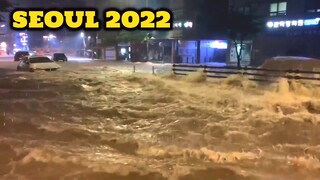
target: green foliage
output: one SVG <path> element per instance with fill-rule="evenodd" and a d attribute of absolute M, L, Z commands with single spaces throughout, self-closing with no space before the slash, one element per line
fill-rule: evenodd
<path fill-rule="evenodd" d="M 120 42 L 125 42 L 123 43 L 132 42 L 139 42 L 144 41 L 146 36 L 147 36 L 147 32 L 143 31 L 135 30 L 137 31 L 121 31 L 117 37 L 117 41 Z"/>
<path fill-rule="evenodd" d="M 113 46 L 117 45 L 118 41 L 117 42 L 117 37 L 119 33 L 120 32 L 114 31 L 105 31 L 100 34 L 102 39 L 102 45 L 107 46 Z"/>
<path fill-rule="evenodd" d="M 149 38 L 147 32 L 143 31 L 135 30 L 137 31 L 126 31 L 124 30 L 119 32 L 117 31 L 106 31 L 102 33 L 101 34 L 102 40 L 102 44 L 105 46 L 113 46 L 117 44 L 118 43 L 138 42 L 141 42 Z"/>

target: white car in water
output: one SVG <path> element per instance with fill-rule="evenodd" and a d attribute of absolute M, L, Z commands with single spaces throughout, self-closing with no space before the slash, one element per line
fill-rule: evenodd
<path fill-rule="evenodd" d="M 58 64 L 47 57 L 45 56 L 26 56 L 21 59 L 17 66 L 17 70 L 20 71 L 28 71 L 33 72 L 37 70 L 53 71 L 57 70 L 61 68 Z"/>

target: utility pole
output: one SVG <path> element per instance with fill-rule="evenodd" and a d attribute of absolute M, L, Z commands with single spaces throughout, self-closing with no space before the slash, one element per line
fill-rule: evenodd
<path fill-rule="evenodd" d="M 146 55 L 147 53 L 147 60 L 149 63 L 149 42 L 150 36 L 149 38 L 150 34 L 148 33 L 146 37 L 146 41 L 147 51 Z M 149 6 L 149 0 L 146 0 L 146 8 L 150 7 Z"/>

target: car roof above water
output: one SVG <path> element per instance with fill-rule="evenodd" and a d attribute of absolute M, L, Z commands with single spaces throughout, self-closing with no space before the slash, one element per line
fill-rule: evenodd
<path fill-rule="evenodd" d="M 18 51 L 14 54 L 29 54 L 29 52 L 27 51 Z"/>
<path fill-rule="evenodd" d="M 33 55 L 31 56 L 26 56 L 30 59 L 31 58 L 49 58 L 46 56 L 37 55 Z"/>

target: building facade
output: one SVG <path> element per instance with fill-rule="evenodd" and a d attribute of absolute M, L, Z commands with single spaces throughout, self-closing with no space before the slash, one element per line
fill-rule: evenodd
<path fill-rule="evenodd" d="M 205 19 L 209 19 L 206 21 L 216 21 L 221 20 L 221 16 L 224 16 L 228 11 L 228 1 L 222 0 L 213 1 L 211 0 L 200 0 L 196 1 L 188 0 L 170 0 L 170 8 L 173 12 L 174 16 L 174 29 L 169 33 L 168 38 L 172 40 L 172 54 L 173 54 L 172 58 L 174 63 L 202 64 L 219 63 L 225 64 L 227 59 L 228 47 L 227 39 L 225 35 L 214 30 L 207 30 L 205 25 L 202 20 Z"/>
<path fill-rule="evenodd" d="M 265 17 L 266 22 L 264 30 L 251 39 L 247 40 L 246 54 L 249 58 L 251 66 L 259 66 L 268 58 L 276 56 L 303 56 L 307 57 L 320 58 L 320 0 L 260 0 L 259 2 L 255 0 L 230 0 L 230 6 L 238 8 L 252 8 L 256 14 Z M 230 54 L 230 62 L 232 58 L 232 51 Z"/>

